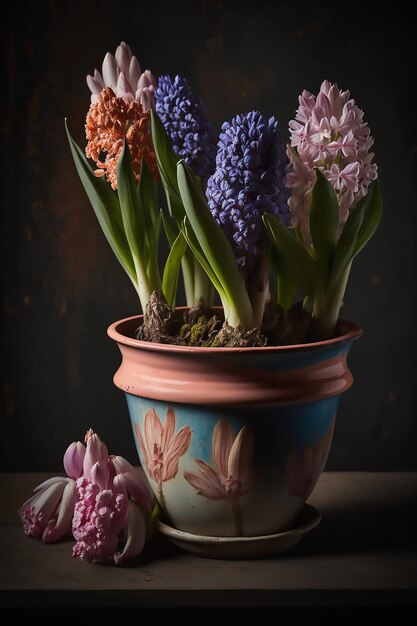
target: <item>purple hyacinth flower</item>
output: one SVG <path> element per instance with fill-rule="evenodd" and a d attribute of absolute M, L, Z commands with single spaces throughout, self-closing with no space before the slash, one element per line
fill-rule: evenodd
<path fill-rule="evenodd" d="M 262 224 L 262 214 L 268 211 L 278 217 L 284 225 L 289 225 L 288 190 L 285 182 L 288 169 L 288 160 L 284 146 L 280 139 L 277 119 L 271 117 L 267 122 L 259 111 L 252 112 L 234 117 L 230 123 L 224 123 L 219 139 L 215 173 L 208 180 L 206 193 L 211 212 L 224 231 L 233 246 L 238 264 L 247 273 L 251 270 L 261 249 L 266 247 L 267 241 Z"/>
<path fill-rule="evenodd" d="M 204 180 L 214 171 L 216 150 L 211 125 L 207 118 L 206 111 L 201 99 L 192 92 L 186 79 L 177 75 L 172 79 L 167 74 L 159 78 L 158 87 L 155 93 L 156 110 L 172 142 L 175 153 L 184 160 L 199 177 Z"/>

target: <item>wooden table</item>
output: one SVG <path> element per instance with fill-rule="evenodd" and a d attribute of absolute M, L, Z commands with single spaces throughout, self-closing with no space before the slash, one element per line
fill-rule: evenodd
<path fill-rule="evenodd" d="M 17 513 L 18 506 L 31 494 L 33 487 L 51 475 L 43 474 L 0 474 L 0 560 L 0 598 L 2 607 L 25 607 L 64 606 L 69 608 L 90 607 L 169 607 L 303 607 L 394 606 L 417 606 L 417 473 L 327 473 L 323 474 L 310 502 L 322 512 L 323 519 L 318 528 L 303 538 L 295 549 L 278 557 L 255 561 L 222 561 L 193 557 L 179 551 L 161 536 L 157 536 L 144 555 L 132 566 L 120 568 L 107 565 L 88 565 L 71 557 L 71 541 L 49 545 L 45 545 L 24 535 Z"/>

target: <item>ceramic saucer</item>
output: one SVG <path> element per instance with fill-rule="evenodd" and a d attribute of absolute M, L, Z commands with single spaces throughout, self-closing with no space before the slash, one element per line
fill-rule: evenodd
<path fill-rule="evenodd" d="M 160 532 L 168 537 L 172 543 L 183 550 L 200 557 L 223 559 L 255 559 L 273 555 L 288 550 L 296 545 L 303 535 L 315 528 L 321 522 L 321 515 L 319 511 L 309 504 L 305 504 L 299 516 L 297 525 L 289 530 L 275 534 L 249 537 L 219 537 L 199 535 L 178 530 L 161 521 L 158 522 L 158 528 Z"/>

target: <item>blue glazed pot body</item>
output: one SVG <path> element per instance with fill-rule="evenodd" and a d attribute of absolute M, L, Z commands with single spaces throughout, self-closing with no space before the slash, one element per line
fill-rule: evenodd
<path fill-rule="evenodd" d="M 178 529 L 201 535 L 224 536 L 256 536 L 276 533 L 291 528 L 304 503 L 311 493 L 325 465 L 331 444 L 340 394 L 352 384 L 352 378 L 346 364 L 346 357 L 353 340 L 360 336 L 360 329 L 347 323 L 347 332 L 337 339 L 304 346 L 241 350 L 215 349 L 182 349 L 169 346 L 155 349 L 135 340 L 118 341 L 123 357 L 122 365 L 115 377 L 116 384 L 125 390 L 134 435 L 141 463 L 156 497 L 169 520 Z"/>

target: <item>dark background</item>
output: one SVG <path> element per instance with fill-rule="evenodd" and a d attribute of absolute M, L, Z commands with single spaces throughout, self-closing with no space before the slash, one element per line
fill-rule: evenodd
<path fill-rule="evenodd" d="M 112 376 L 119 362 L 118 350 L 105 334 L 111 322 L 139 311 L 135 293 L 103 237 L 76 174 L 65 138 L 63 120 L 67 115 L 73 135 L 84 146 L 83 126 L 90 99 L 84 76 L 100 66 L 106 50 L 113 52 L 121 40 L 128 41 L 145 70 L 185 75 L 204 100 L 215 127 L 237 113 L 257 108 L 280 119 L 284 135 L 297 105 L 297 95 L 305 88 L 316 93 L 324 77 L 350 91 L 365 113 L 373 134 L 386 212 L 378 233 L 353 266 L 343 316 L 364 326 L 364 337 L 351 348 L 350 365 L 356 382 L 342 398 L 328 469 L 417 469 L 415 333 L 415 242 L 416 210 L 412 174 L 415 163 L 415 36 L 413 23 L 404 4 L 397 2 L 386 10 L 368 3 L 200 1 L 191 2 L 76 0 L 72 2 L 13 2 L 1 21 L 4 71 L 1 105 L 3 224 L 3 270 L 2 411 L 0 466 L 3 470 L 59 470 L 65 447 L 92 426 L 108 444 L 110 450 L 137 462 L 123 393 L 112 385 Z"/>

